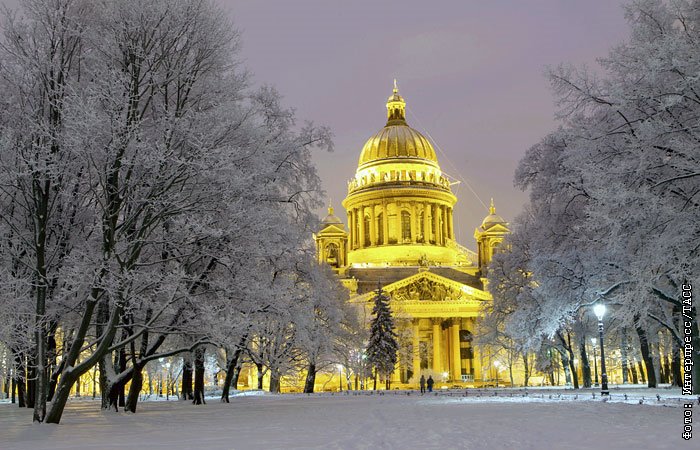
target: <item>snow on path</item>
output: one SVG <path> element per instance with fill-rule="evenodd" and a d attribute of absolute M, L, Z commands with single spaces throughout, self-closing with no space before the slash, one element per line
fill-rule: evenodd
<path fill-rule="evenodd" d="M 229 405 L 211 399 L 207 405 L 194 406 L 186 402 L 142 402 L 136 415 L 101 411 L 96 401 L 71 402 L 60 425 L 31 425 L 31 412 L 6 404 L 0 405 L 0 449 L 119 449 L 128 448 L 169 449 L 521 449 L 669 449 L 700 448 L 700 415 L 695 416 L 696 436 L 689 443 L 681 439 L 683 411 L 680 407 L 592 401 L 556 401 L 545 398 L 490 398 L 405 395 L 267 395 L 234 397 Z"/>

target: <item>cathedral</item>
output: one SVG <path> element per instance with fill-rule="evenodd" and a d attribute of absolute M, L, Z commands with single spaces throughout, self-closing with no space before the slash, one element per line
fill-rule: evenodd
<path fill-rule="evenodd" d="M 456 241 L 453 225 L 453 212 L 457 199 L 451 189 L 451 181 L 441 170 L 434 148 L 422 134 L 408 125 L 405 114 L 406 103 L 394 84 L 393 94 L 387 99 L 387 121 L 384 127 L 368 139 L 361 150 L 355 175 L 348 183 L 348 193 L 342 204 L 347 213 L 347 226 L 334 214 L 332 206 L 314 237 L 319 261 L 329 264 L 350 293 L 352 302 L 364 306 L 369 312 L 378 284 L 390 297 L 399 339 L 399 357 L 391 383 L 413 385 L 421 374 L 433 376 L 436 381 L 456 385 L 482 385 L 492 378 L 480 350 L 473 342 L 475 322 L 483 303 L 491 298 L 486 289 L 485 270 L 495 250 L 509 232 L 508 225 L 496 212 L 492 201 L 489 213 L 474 233 L 477 251 L 468 250 Z"/>

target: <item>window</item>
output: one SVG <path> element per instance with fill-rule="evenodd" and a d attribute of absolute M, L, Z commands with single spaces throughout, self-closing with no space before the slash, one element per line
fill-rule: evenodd
<path fill-rule="evenodd" d="M 330 265 L 335 267 L 339 267 L 339 254 L 338 250 L 339 250 L 338 246 L 334 243 L 329 243 L 326 247 L 326 262 Z"/>
<path fill-rule="evenodd" d="M 402 211 L 401 215 L 402 233 L 402 241 L 411 241 L 411 221 L 410 214 L 406 211 Z"/>

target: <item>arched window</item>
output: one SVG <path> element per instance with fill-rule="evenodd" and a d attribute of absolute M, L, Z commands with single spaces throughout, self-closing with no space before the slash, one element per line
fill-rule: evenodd
<path fill-rule="evenodd" d="M 365 215 L 364 218 L 364 231 L 363 242 L 365 247 L 369 246 L 371 245 L 370 234 L 370 219 L 369 215 Z"/>
<path fill-rule="evenodd" d="M 402 241 L 411 241 L 411 221 L 410 214 L 406 211 L 402 211 L 401 215 L 402 237 Z"/>
<path fill-rule="evenodd" d="M 377 245 L 382 245 L 384 242 L 383 220 L 383 215 L 384 214 L 380 213 L 377 216 L 376 220 L 377 232 Z"/>
<path fill-rule="evenodd" d="M 333 243 L 329 243 L 326 247 L 326 261 L 330 266 L 338 267 L 339 263 L 339 255 L 338 248 L 337 244 Z"/>

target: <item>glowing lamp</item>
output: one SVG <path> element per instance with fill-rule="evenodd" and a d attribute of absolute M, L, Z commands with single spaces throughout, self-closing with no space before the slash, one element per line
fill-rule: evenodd
<path fill-rule="evenodd" d="M 599 303 L 594 306 L 594 312 L 600 322 L 601 322 L 606 311 L 606 308 L 604 304 L 600 303 Z"/>

